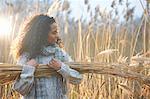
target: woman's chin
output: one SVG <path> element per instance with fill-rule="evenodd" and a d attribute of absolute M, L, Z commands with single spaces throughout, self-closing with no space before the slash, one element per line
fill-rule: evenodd
<path fill-rule="evenodd" d="M 48 44 L 52 45 L 57 43 L 56 42 L 51 42 Z"/>

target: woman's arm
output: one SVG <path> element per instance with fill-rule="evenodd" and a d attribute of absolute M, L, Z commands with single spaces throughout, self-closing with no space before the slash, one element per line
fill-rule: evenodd
<path fill-rule="evenodd" d="M 64 62 L 73 62 L 73 61 L 69 55 L 64 51 L 62 51 L 62 54 L 61 52 L 63 59 L 62 58 L 63 62 L 60 62 L 60 61 L 56 59 L 52 59 L 52 61 L 50 61 L 49 67 L 51 67 L 55 69 L 56 70 L 58 70 L 56 71 L 62 75 L 62 76 L 68 80 L 69 80 L 69 82 L 73 84 L 77 84 L 81 83 L 82 78 L 83 78 L 81 74 L 77 71 L 73 69 L 71 69 L 68 65 L 63 63 Z"/>
<path fill-rule="evenodd" d="M 19 78 L 13 83 L 13 89 L 20 93 L 20 94 L 24 96 L 24 95 L 28 94 L 33 85 L 34 81 L 34 77 L 35 67 L 33 65 L 31 66 L 30 64 L 37 64 L 33 62 L 35 61 L 33 60 L 31 60 L 27 62 L 27 55 L 23 54 L 24 55 L 20 56 L 19 61 L 18 59 L 17 65 L 23 66 L 22 71 Z"/>
<path fill-rule="evenodd" d="M 61 74 L 64 78 L 68 79 L 70 83 L 75 84 L 80 84 L 83 77 L 82 76 L 79 72 L 73 69 L 72 69 L 67 65 L 63 63 L 62 62 L 61 69 L 60 68 L 57 72 Z"/>

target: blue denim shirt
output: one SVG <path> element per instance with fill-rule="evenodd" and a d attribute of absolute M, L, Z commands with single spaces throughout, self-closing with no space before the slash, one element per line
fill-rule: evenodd
<path fill-rule="evenodd" d="M 26 63 L 28 60 L 28 53 L 23 53 L 20 57 L 17 63 L 18 65 L 23 66 L 23 68 L 20 77 L 15 81 L 13 85 L 13 89 L 20 93 L 23 97 L 23 99 L 67 99 L 67 82 L 69 82 L 73 84 L 78 84 L 80 83 L 82 79 L 82 75 L 77 71 L 73 69 L 72 69 L 67 65 L 62 62 L 72 62 L 72 60 L 68 54 L 63 50 L 60 48 L 56 46 L 47 46 L 49 47 L 45 47 L 43 50 L 44 55 L 38 55 L 40 56 L 36 57 L 36 61 L 41 64 L 48 64 L 49 62 L 53 57 L 58 59 L 58 60 L 62 61 L 61 69 L 57 71 L 58 74 L 53 75 L 46 77 L 42 77 L 38 78 L 34 76 L 35 68 L 35 67 L 26 64 Z"/>

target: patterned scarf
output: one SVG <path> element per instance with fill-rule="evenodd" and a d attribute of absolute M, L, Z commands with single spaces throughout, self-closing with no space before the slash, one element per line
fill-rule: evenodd
<path fill-rule="evenodd" d="M 57 59 L 63 62 L 66 60 L 64 58 L 66 57 L 64 57 L 62 49 L 56 44 L 52 44 L 48 46 L 43 48 L 42 53 L 42 55 L 47 56 L 51 55 L 52 57 Z"/>

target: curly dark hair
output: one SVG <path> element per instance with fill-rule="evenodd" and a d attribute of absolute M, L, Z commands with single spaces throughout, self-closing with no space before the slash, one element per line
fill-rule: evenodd
<path fill-rule="evenodd" d="M 16 59 L 24 52 L 28 52 L 29 54 L 29 58 L 32 59 L 30 58 L 35 58 L 37 55 L 42 54 L 42 50 L 44 46 L 48 46 L 49 44 L 47 38 L 48 40 L 48 34 L 50 30 L 51 32 L 51 27 L 50 29 L 51 24 L 56 23 L 55 19 L 52 17 L 47 16 L 47 15 L 42 14 L 34 16 L 28 23 L 27 23 L 23 29 L 23 32 L 22 30 L 17 38 L 17 44 L 16 42 L 12 45 L 13 55 Z M 58 46 L 60 43 L 59 43 L 60 41 L 61 40 L 59 37 L 57 44 L 58 42 Z"/>

